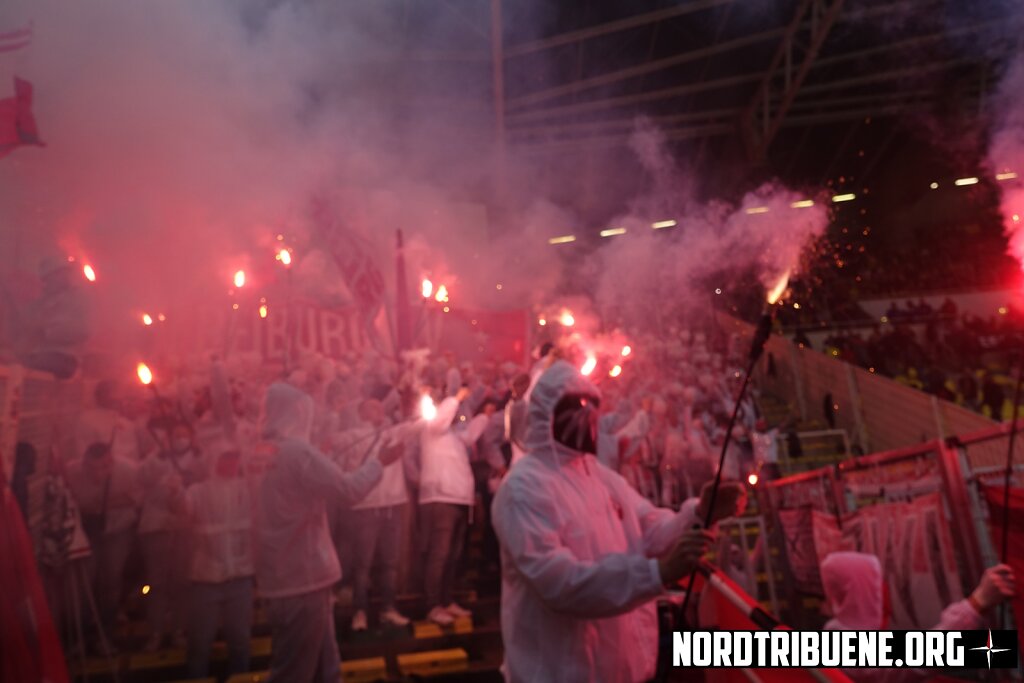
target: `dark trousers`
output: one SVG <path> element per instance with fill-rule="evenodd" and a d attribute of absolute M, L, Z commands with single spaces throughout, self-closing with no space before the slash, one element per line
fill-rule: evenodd
<path fill-rule="evenodd" d="M 438 606 L 446 606 L 452 603 L 456 569 L 463 550 L 466 535 L 469 510 L 468 506 L 445 503 L 426 503 L 420 505 L 422 550 L 425 556 L 424 587 L 427 608 L 431 609 Z"/>
<path fill-rule="evenodd" d="M 218 583 L 193 582 L 191 588 L 188 633 L 187 671 L 190 678 L 205 678 L 208 674 L 210 656 L 218 625 L 222 623 L 228 651 L 228 674 L 244 673 L 249 670 L 251 632 L 253 617 L 254 582 L 251 576 Z"/>
<path fill-rule="evenodd" d="M 353 606 L 358 610 L 366 610 L 369 602 L 370 576 L 375 558 L 378 562 L 382 609 L 386 610 L 395 607 L 397 576 L 405 505 L 398 505 L 384 508 L 351 510 L 354 537 L 353 570 L 354 597 Z"/>
<path fill-rule="evenodd" d="M 117 615 L 124 590 L 124 571 L 134 537 L 134 531 L 130 529 L 112 534 L 104 534 L 94 541 L 92 547 L 93 553 L 91 571 L 94 582 L 94 594 L 98 608 L 100 624 L 107 638 L 113 639 Z"/>
<path fill-rule="evenodd" d="M 336 639 L 333 612 L 333 597 L 330 589 L 326 588 L 309 593 L 286 598 L 270 598 L 266 600 L 267 615 L 272 631 L 272 653 L 267 683 L 337 683 L 340 679 L 340 658 Z"/>

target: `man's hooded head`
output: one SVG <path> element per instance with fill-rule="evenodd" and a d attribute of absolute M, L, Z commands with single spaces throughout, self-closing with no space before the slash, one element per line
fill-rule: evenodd
<path fill-rule="evenodd" d="M 883 576 L 880 562 L 876 556 L 857 552 L 832 552 L 821 562 L 821 575 L 825 596 L 831 608 L 833 619 L 827 624 L 827 628 L 839 630 L 881 630 L 885 618 Z"/>
<path fill-rule="evenodd" d="M 313 422 L 314 408 L 312 398 L 294 386 L 284 382 L 276 382 L 268 388 L 265 399 L 262 438 L 276 440 L 290 438 L 309 441 Z"/>
<path fill-rule="evenodd" d="M 597 412 L 601 397 L 599 390 L 574 367 L 563 359 L 555 362 L 539 377 L 530 397 L 528 417 L 527 448 L 535 452 L 554 447 L 563 452 L 569 451 L 579 454 L 596 452 Z"/>

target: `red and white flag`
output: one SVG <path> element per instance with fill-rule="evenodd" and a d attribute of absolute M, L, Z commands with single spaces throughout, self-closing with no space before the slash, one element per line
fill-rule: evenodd
<path fill-rule="evenodd" d="M 31 23 L 15 29 L 4 29 L 0 26 L 0 159 L 19 146 L 28 145 L 42 145 L 32 108 L 33 100 L 33 87 L 31 82 L 19 76 L 18 66 L 32 42 L 33 28 Z"/>

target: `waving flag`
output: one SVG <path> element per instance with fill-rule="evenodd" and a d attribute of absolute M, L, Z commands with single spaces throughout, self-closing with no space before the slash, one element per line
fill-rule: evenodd
<path fill-rule="evenodd" d="M 0 158 L 5 156 L 19 146 L 28 145 L 42 145 L 32 110 L 32 103 L 33 91 L 31 83 L 19 78 L 14 78 L 14 87 L 15 95 L 11 98 L 0 99 Z"/>
<path fill-rule="evenodd" d="M 0 27 L 0 86 L 0 159 L 19 146 L 28 145 L 42 145 L 32 110 L 33 96 L 33 87 L 29 81 L 18 76 L 17 64 L 32 42 L 33 30 L 31 23 L 17 29 L 7 30 Z M 14 75 L 7 80 L 9 74 Z"/>

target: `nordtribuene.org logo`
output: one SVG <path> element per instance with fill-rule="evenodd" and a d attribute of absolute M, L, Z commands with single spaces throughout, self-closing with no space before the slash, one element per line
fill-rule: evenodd
<path fill-rule="evenodd" d="M 809 631 L 763 630 L 759 631 L 682 631 L 673 633 L 673 665 L 678 667 L 827 668 L 911 668 L 934 669 L 953 668 L 998 669 L 1016 668 L 1020 665 L 1017 631 L 1004 630 L 972 631 Z"/>

